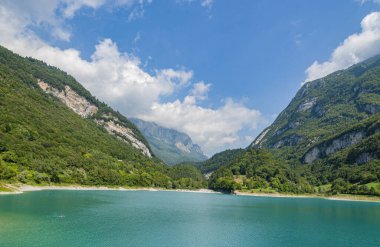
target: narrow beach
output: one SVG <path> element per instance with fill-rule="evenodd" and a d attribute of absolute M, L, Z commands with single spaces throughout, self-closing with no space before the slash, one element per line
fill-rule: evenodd
<path fill-rule="evenodd" d="M 329 200 L 350 201 L 372 202 L 380 202 L 380 197 L 376 197 L 357 195 L 344 195 L 346 194 L 330 196 L 315 194 L 309 194 L 311 195 L 303 194 L 298 195 L 294 194 L 290 194 L 272 193 L 255 193 L 245 192 L 235 191 L 234 194 L 238 196 L 243 196 L 264 197 L 268 197 L 289 198 L 319 198 Z"/>
<path fill-rule="evenodd" d="M 33 185 L 13 185 L 7 184 L 2 186 L 13 191 L 0 192 L 0 195 L 19 194 L 26 192 L 38 191 L 47 190 L 67 190 L 90 191 L 163 191 L 176 192 L 199 193 L 221 193 L 216 191 L 206 189 L 191 190 L 181 189 L 168 189 L 148 187 L 149 188 L 133 188 L 117 187 L 95 186 L 66 185 L 59 186 L 55 185 L 43 185 L 39 186 Z"/>
<path fill-rule="evenodd" d="M 12 191 L 1 191 L 0 195 L 21 194 L 25 192 L 39 191 L 48 190 L 66 190 L 89 191 L 154 191 L 182 192 L 191 193 L 206 193 L 221 194 L 221 192 L 215 191 L 208 189 L 189 190 L 183 189 L 168 189 L 148 187 L 136 188 L 115 187 L 97 186 L 64 185 L 59 186 L 57 185 L 39 185 L 41 186 L 20 184 L 16 185 L 7 184 L 2 186 Z M 376 202 L 380 202 L 380 197 L 376 197 L 356 195 L 340 195 L 328 196 L 316 194 L 302 194 L 298 195 L 294 194 L 268 193 L 255 193 L 236 191 L 231 195 L 241 196 L 264 197 L 287 198 L 317 198 L 330 200 L 349 201 Z"/>

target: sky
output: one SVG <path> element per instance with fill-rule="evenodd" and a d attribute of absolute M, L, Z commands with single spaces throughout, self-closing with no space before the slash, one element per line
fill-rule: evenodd
<path fill-rule="evenodd" d="M 317 0 L 313 1 L 295 0 L 284 1 L 276 0 L 123 0 L 0 0 L 0 44 L 21 55 L 34 57 L 70 73 L 95 96 L 128 117 L 136 117 L 187 133 L 209 155 L 227 149 L 248 146 L 259 133 L 272 122 L 288 104 L 302 84 L 329 74 L 380 53 L 380 0 Z"/>

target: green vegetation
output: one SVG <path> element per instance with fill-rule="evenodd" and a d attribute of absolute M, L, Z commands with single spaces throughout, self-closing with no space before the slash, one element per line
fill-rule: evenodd
<path fill-rule="evenodd" d="M 126 118 L 95 98 L 72 77 L 61 71 L 34 59 L 20 57 L 0 47 L 0 182 L 5 183 L 19 182 L 33 184 L 69 184 L 144 187 L 159 187 L 171 189 L 194 189 L 208 187 L 219 191 L 230 192 L 237 190 L 271 193 L 276 192 L 298 194 L 316 193 L 329 195 L 346 194 L 380 196 L 380 57 L 373 58 L 343 71 L 339 71 L 321 79 L 308 83 L 302 87 L 290 104 L 267 130 L 266 134 L 260 142 L 245 149 L 227 150 L 215 155 L 207 161 L 197 163 L 198 168 L 188 163 L 168 167 L 156 158 L 149 158 L 128 143 L 112 135 L 92 120 L 105 118 L 110 114 L 115 117 L 118 124 L 131 129 L 136 137 L 149 147 L 145 139 L 136 127 Z M 37 84 L 38 78 L 61 90 L 67 85 L 100 109 L 96 114 L 88 118 L 82 118 L 67 107 L 58 99 L 42 91 Z M 202 173 L 212 173 L 207 183 Z M 9 190 L 0 184 L 0 191 Z"/>
<path fill-rule="evenodd" d="M 173 166 L 170 170 L 169 174 L 175 181 L 173 185 L 173 188 L 188 188 L 186 189 L 194 188 L 198 188 L 198 189 L 207 187 L 207 182 L 205 178 L 201 172 L 194 166 L 190 164 L 178 164 L 180 165 Z"/>
<path fill-rule="evenodd" d="M 380 85 L 379 81 L 380 75 L 379 56 L 345 70 L 336 72 L 324 78 L 313 81 L 306 84 L 302 87 L 288 106 L 278 117 L 269 128 L 268 132 L 262 140 L 257 146 L 274 149 L 282 156 L 289 156 L 295 160 L 299 160 L 309 148 L 321 142 L 328 140 L 333 136 L 346 130 L 359 123 L 380 110 Z"/>
<path fill-rule="evenodd" d="M 380 190 L 378 186 L 380 179 L 380 57 L 378 56 L 351 67 L 346 70 L 336 72 L 324 78 L 305 84 L 299 91 L 289 105 L 278 117 L 271 126 L 267 128 L 265 136 L 256 144 L 252 144 L 247 150 L 228 161 L 226 166 L 220 162 L 213 167 L 219 168 L 211 175 L 209 186 L 214 189 L 228 191 L 236 190 L 251 191 L 267 191 L 298 194 L 302 193 L 343 194 L 375 195 L 380 197 Z"/>
<path fill-rule="evenodd" d="M 340 194 L 348 194 L 373 195 L 380 196 L 380 160 L 372 160 L 363 165 L 344 165 L 337 167 L 328 164 L 324 162 L 319 162 L 313 165 L 293 166 L 287 165 L 286 162 L 276 158 L 270 150 L 252 148 L 236 159 L 229 165 L 219 169 L 212 174 L 209 181 L 210 188 L 221 191 L 229 192 L 237 190 L 266 193 L 270 193 L 277 192 L 281 193 L 302 194 L 313 193 L 333 195 Z"/>
<path fill-rule="evenodd" d="M 214 155 L 209 159 L 205 161 L 198 164 L 199 168 L 204 174 L 215 171 L 216 170 L 221 167 L 227 166 L 228 165 L 237 157 L 243 153 L 244 153 L 244 149 L 234 149 L 232 150 L 226 150 L 222 152 L 218 153 Z"/>
<path fill-rule="evenodd" d="M 11 189 L 0 184 L 0 192 L 13 192 L 13 190 L 11 190 Z"/>
<path fill-rule="evenodd" d="M 239 156 L 230 164 L 217 170 L 211 176 L 209 182 L 210 188 L 217 190 L 227 191 L 239 190 L 243 189 L 248 190 L 256 189 L 260 190 L 296 193 L 313 193 L 314 191 L 313 187 L 308 183 L 306 178 L 295 171 L 288 166 L 284 164 L 278 159 L 268 150 L 252 148 L 248 150 L 243 154 Z"/>
<path fill-rule="evenodd" d="M 37 79 L 39 79 L 47 83 L 53 87 L 61 91 L 64 90 L 65 86 L 68 86 L 78 94 L 99 108 L 98 112 L 90 118 L 102 120 L 105 115 L 111 115 L 117 118 L 117 123 L 132 130 L 135 136 L 142 142 L 148 146 L 147 142 L 141 133 L 134 124 L 131 123 L 128 119 L 118 112 L 113 110 L 108 106 L 94 97 L 79 83 L 71 76 L 56 67 L 50 66 L 43 62 L 32 58 L 23 58 L 0 46 L 0 62 L 3 72 L 11 74 L 15 80 L 17 80 L 36 90 L 40 90 L 36 83 Z M 58 100 L 53 98 L 52 100 Z"/>
<path fill-rule="evenodd" d="M 139 150 L 111 135 L 89 118 L 85 119 L 76 114 L 57 99 L 50 95 L 43 92 L 37 85 L 37 79 L 42 79 L 57 88 L 62 89 L 67 84 L 78 93 L 100 108 L 98 115 L 92 117 L 101 117 L 103 113 L 111 113 L 119 119 L 120 123 L 131 128 L 141 141 L 147 143 L 135 126 L 124 117 L 96 99 L 70 76 L 59 70 L 34 59 L 20 57 L 5 49 L 0 47 L 0 180 L 8 183 L 17 182 L 37 184 L 55 183 L 93 185 L 111 185 L 149 187 L 180 188 L 198 188 L 204 185 L 196 171 L 188 172 L 189 168 L 185 167 L 183 172 L 178 175 L 156 158 L 149 158 L 143 155 Z M 176 171 L 180 172 L 182 167 L 175 167 Z M 182 183 L 185 178 L 187 183 Z"/>

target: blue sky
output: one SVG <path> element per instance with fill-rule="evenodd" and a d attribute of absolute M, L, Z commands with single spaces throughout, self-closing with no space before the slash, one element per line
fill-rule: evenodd
<path fill-rule="evenodd" d="M 111 12 L 106 9 L 82 11 L 87 14 L 79 15 L 71 22 L 74 28 L 72 46 L 82 51 L 84 57 L 89 58 L 94 51 L 94 46 L 102 39 L 111 37 L 118 45 L 120 49 L 136 55 L 143 61 L 149 61 L 149 69 L 184 67 L 194 71 L 195 80 L 203 80 L 213 84 L 207 104 L 218 105 L 220 100 L 226 97 L 231 97 L 244 100 L 248 105 L 259 109 L 269 117 L 273 114 L 278 114 L 287 104 L 299 88 L 300 82 L 305 79 L 305 70 L 314 60 L 322 61 L 327 60 L 332 52 L 348 35 L 360 31 L 360 22 L 368 13 L 380 9 L 376 4 L 365 4 L 361 6 L 355 1 L 323 1 L 270 1 L 266 0 L 256 1 L 222 1 L 214 1 L 212 8 L 204 8 L 200 4 L 186 2 L 179 4 L 175 1 L 154 1 L 145 7 L 144 16 L 133 21 L 129 21 L 124 8 Z M 139 36 L 138 42 L 133 41 Z"/>
<path fill-rule="evenodd" d="M 0 4 L 1 36 L 0 44 L 21 54 L 36 57 L 69 72 L 96 96 L 126 115 L 143 118 L 188 133 L 209 155 L 227 148 L 244 147 L 285 108 L 305 80 L 315 79 L 376 54 L 380 51 L 380 33 L 378 13 L 380 6 L 376 1 L 357 1 L 353 0 L 339 1 L 310 1 L 294 0 L 290 1 L 246 0 L 233 1 L 221 0 L 178 0 L 168 1 L 118 0 L 112 1 L 98 0 L 24 1 L 4 1 Z"/>

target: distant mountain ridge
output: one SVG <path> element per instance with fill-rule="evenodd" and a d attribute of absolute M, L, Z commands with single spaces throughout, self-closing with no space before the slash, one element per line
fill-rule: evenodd
<path fill-rule="evenodd" d="M 153 122 L 149 122 L 134 118 L 129 119 L 136 125 L 143 134 L 148 141 L 152 149 L 152 151 L 158 158 L 162 159 L 165 163 L 169 165 L 173 165 L 178 164 L 184 162 L 197 162 L 202 161 L 207 159 L 207 156 L 205 156 L 199 145 L 193 143 L 190 137 L 186 134 L 182 132 L 177 131 L 173 129 L 167 128 L 160 126 Z"/>

